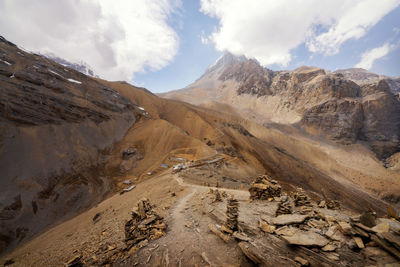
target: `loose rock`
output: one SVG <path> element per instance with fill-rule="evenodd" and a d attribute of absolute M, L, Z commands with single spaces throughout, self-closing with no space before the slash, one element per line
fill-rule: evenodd
<path fill-rule="evenodd" d="M 275 226 L 271 225 L 270 225 L 262 220 L 260 220 L 259 223 L 259 227 L 263 232 L 270 233 L 274 233 L 274 232 L 276 228 Z"/>
<path fill-rule="evenodd" d="M 322 251 L 329 252 L 335 251 L 337 247 L 337 246 L 333 244 L 329 244 L 325 246 L 322 248 Z"/>
<path fill-rule="evenodd" d="M 77 256 L 76 256 L 70 259 L 65 265 L 67 267 L 79 267 L 83 266 L 82 257 L 83 256 L 79 255 Z"/>
<path fill-rule="evenodd" d="M 309 266 L 309 262 L 307 260 L 300 257 L 295 257 L 295 258 L 294 260 L 299 263 L 300 263 L 301 266 Z"/>
<path fill-rule="evenodd" d="M 359 237 L 353 237 L 353 239 L 355 242 L 358 248 L 363 249 L 361 248 L 365 248 L 364 244 L 361 238 Z"/>
<path fill-rule="evenodd" d="M 345 222 L 338 222 L 339 229 L 341 230 L 343 234 L 350 234 L 350 231 L 351 233 L 352 228 L 350 224 Z"/>

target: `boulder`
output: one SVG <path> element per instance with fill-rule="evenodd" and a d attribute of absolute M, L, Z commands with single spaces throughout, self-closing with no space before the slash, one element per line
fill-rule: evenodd
<path fill-rule="evenodd" d="M 370 227 L 370 228 L 375 226 L 376 224 L 376 215 L 374 213 L 370 211 L 366 211 L 361 215 L 360 220 L 361 224 L 366 225 L 364 226 Z"/>

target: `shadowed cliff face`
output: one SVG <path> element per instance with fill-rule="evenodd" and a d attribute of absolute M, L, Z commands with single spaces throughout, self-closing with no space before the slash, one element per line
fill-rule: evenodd
<path fill-rule="evenodd" d="M 400 151 L 400 128 L 399 124 L 400 112 L 400 102 L 397 94 L 396 79 L 377 75 L 360 69 L 341 70 L 334 73 L 313 67 L 301 67 L 293 71 L 272 71 L 261 66 L 256 60 L 232 59 L 233 55 L 227 54 L 227 59 L 222 58 L 215 64 L 198 80 L 184 89 L 162 94 L 165 98 L 173 98 L 198 104 L 214 101 L 230 105 L 247 118 L 254 120 L 262 124 L 276 123 L 296 125 L 314 136 L 321 136 L 342 144 L 351 144 L 360 141 L 366 142 L 375 153 L 379 159 L 384 159 Z"/>
<path fill-rule="evenodd" d="M 76 71 L 65 67 L 41 56 L 24 52 L 0 36 L 0 212 L 0 251 L 14 242 L 23 240 L 58 220 L 85 208 L 102 199 L 113 188 L 107 177 L 107 170 L 101 167 L 108 158 L 103 153 L 123 137 L 126 132 L 141 115 L 139 111 L 132 102 L 115 91 Z"/>

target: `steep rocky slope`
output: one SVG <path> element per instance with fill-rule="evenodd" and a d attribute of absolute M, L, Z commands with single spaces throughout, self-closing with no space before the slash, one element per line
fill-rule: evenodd
<path fill-rule="evenodd" d="M 112 186 L 108 180 L 106 171 L 102 167 L 106 158 L 103 153 L 123 137 L 128 129 L 142 116 L 141 111 L 127 99 L 112 89 L 78 72 L 60 65 L 41 56 L 28 53 L 21 50 L 15 45 L 0 37 L 0 174 L 0 251 L 17 240 L 22 240 L 58 220 L 85 208 L 103 199 Z"/>
<path fill-rule="evenodd" d="M 270 123 L 290 124 L 299 127 L 314 136 L 321 136 L 343 144 L 348 144 L 365 141 L 381 160 L 387 158 L 400 150 L 400 101 L 395 88 L 390 86 L 395 83 L 395 79 L 383 79 L 379 76 L 365 71 L 340 71 L 333 73 L 314 67 L 301 67 L 293 71 L 272 71 L 262 67 L 254 59 L 246 60 L 227 54 L 207 70 L 204 75 L 194 83 L 183 89 L 162 94 L 163 97 L 182 100 L 195 104 L 207 104 L 210 100 L 230 105 L 245 117 L 266 125 Z"/>

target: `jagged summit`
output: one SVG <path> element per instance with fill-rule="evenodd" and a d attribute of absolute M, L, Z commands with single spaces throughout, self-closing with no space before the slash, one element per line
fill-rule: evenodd
<path fill-rule="evenodd" d="M 208 75 L 207 74 L 215 71 L 218 70 L 226 68 L 236 63 L 243 62 L 244 62 L 248 60 L 245 56 L 236 56 L 233 54 L 229 52 L 225 52 L 222 56 L 217 59 L 216 62 L 208 67 L 205 72 L 204 75 Z"/>

